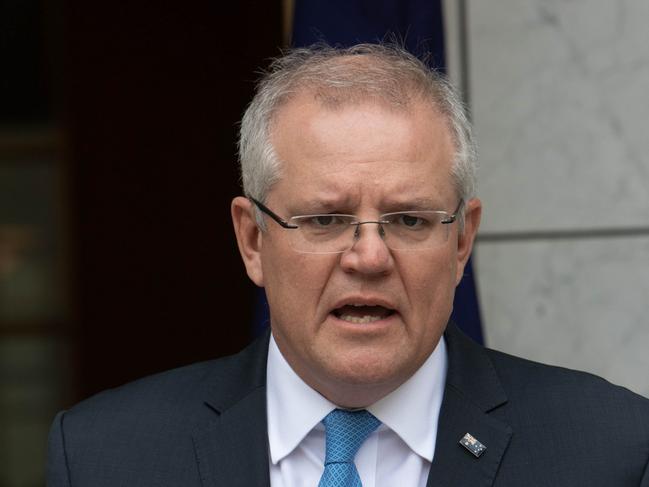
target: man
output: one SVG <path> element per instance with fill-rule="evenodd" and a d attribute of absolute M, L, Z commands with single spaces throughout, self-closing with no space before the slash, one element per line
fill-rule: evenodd
<path fill-rule="evenodd" d="M 481 216 L 481 202 L 474 197 L 475 161 L 470 129 L 458 98 L 445 81 L 398 47 L 362 45 L 345 50 L 322 47 L 294 51 L 273 62 L 241 124 L 240 158 L 245 195 L 232 201 L 232 215 L 238 244 L 249 278 L 267 291 L 273 331 L 236 356 L 160 374 L 96 396 L 56 417 L 50 437 L 49 486 L 195 486 L 455 486 L 649 486 L 649 401 L 587 374 L 541 365 L 478 347 L 448 323 L 455 289 L 471 251 Z"/>

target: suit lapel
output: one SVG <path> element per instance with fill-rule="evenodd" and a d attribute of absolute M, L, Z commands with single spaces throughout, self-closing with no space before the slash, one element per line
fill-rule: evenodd
<path fill-rule="evenodd" d="M 214 411 L 213 420 L 197 429 L 193 435 L 194 445 L 201 479 L 204 487 L 213 487 L 223 485 L 230 487 L 266 486 L 270 485 L 266 408 L 266 366 L 269 332 L 262 339 L 258 340 L 239 354 L 229 359 L 218 376 L 208 378 L 210 390 L 204 405 Z"/>
<path fill-rule="evenodd" d="M 511 428 L 500 420 L 489 414 L 508 401 L 491 362 L 482 348 L 463 335 L 453 324 L 449 324 L 445 336 L 448 347 L 449 364 L 444 397 L 440 412 L 436 449 L 428 480 L 427 486 L 480 487 L 491 487 L 512 434 Z M 193 437 L 198 466 L 204 487 L 229 486 L 270 486 L 266 410 L 266 366 L 269 336 L 268 334 L 234 357 L 229 358 L 217 374 L 206 378 L 207 395 L 204 406 L 213 410 L 213 419 L 195 431 Z M 478 459 L 458 443 L 467 432 L 488 447 Z"/>
<path fill-rule="evenodd" d="M 449 362 L 446 386 L 439 419 L 436 449 L 428 480 L 427 486 L 480 487 L 491 486 L 511 437 L 512 431 L 510 427 L 489 413 L 506 403 L 507 399 L 491 362 L 482 348 L 466 337 L 450 323 L 445 336 L 447 342 Z M 487 447 L 484 453 L 478 458 L 458 443 L 467 432 Z"/>

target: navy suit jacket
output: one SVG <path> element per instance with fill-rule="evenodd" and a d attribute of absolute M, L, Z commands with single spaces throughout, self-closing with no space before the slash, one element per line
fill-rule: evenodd
<path fill-rule="evenodd" d="M 439 420 L 436 448 L 428 483 L 432 487 L 555 487 L 572 486 L 605 487 L 649 487 L 649 400 L 591 375 L 535 363 L 484 348 L 471 341 L 451 324 L 445 334 L 448 346 L 449 368 Z M 266 414 L 266 362 L 269 334 L 236 355 L 159 374 L 94 396 L 55 418 L 49 438 L 48 487 L 177 486 L 181 487 L 206 486 L 269 486 L 269 468 Z M 457 443 L 468 432 L 485 445 L 486 450 L 478 459 Z"/>

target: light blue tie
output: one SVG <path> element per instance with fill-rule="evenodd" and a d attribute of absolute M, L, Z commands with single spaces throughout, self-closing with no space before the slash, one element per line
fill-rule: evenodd
<path fill-rule="evenodd" d="M 362 444 L 377 427 L 381 424 L 379 420 L 366 410 L 350 411 L 335 409 L 322 420 L 326 430 L 326 445 L 325 468 L 318 487 L 362 487 L 359 475 L 354 462 L 354 457 Z"/>

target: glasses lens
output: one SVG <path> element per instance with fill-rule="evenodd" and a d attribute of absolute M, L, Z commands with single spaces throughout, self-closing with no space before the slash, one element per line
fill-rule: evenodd
<path fill-rule="evenodd" d="M 381 220 L 386 222 L 383 226 L 385 233 L 385 241 L 387 246 L 394 250 L 417 250 L 434 248 L 445 243 L 448 237 L 448 225 L 441 222 L 449 217 L 445 212 L 437 211 L 406 211 L 382 215 Z"/>
<path fill-rule="evenodd" d="M 444 244 L 448 240 L 449 225 L 442 222 L 449 220 L 449 215 L 444 211 L 404 211 L 381 215 L 379 222 L 365 222 L 373 224 L 359 224 L 359 220 L 354 215 L 328 214 L 305 215 L 292 217 L 290 222 L 299 228 L 287 232 L 293 249 L 299 252 L 308 253 L 339 253 L 350 249 L 358 238 L 362 238 L 362 232 L 373 231 L 374 224 L 379 226 L 378 232 L 382 237 L 387 247 L 393 250 L 422 250 L 431 249 Z"/>
<path fill-rule="evenodd" d="M 341 252 L 351 247 L 355 227 L 353 223 L 358 220 L 352 215 L 330 214 L 317 214 L 298 216 L 291 218 L 291 223 L 295 224 L 298 228 L 290 233 L 292 247 L 297 251 L 309 253 L 330 253 Z"/>

